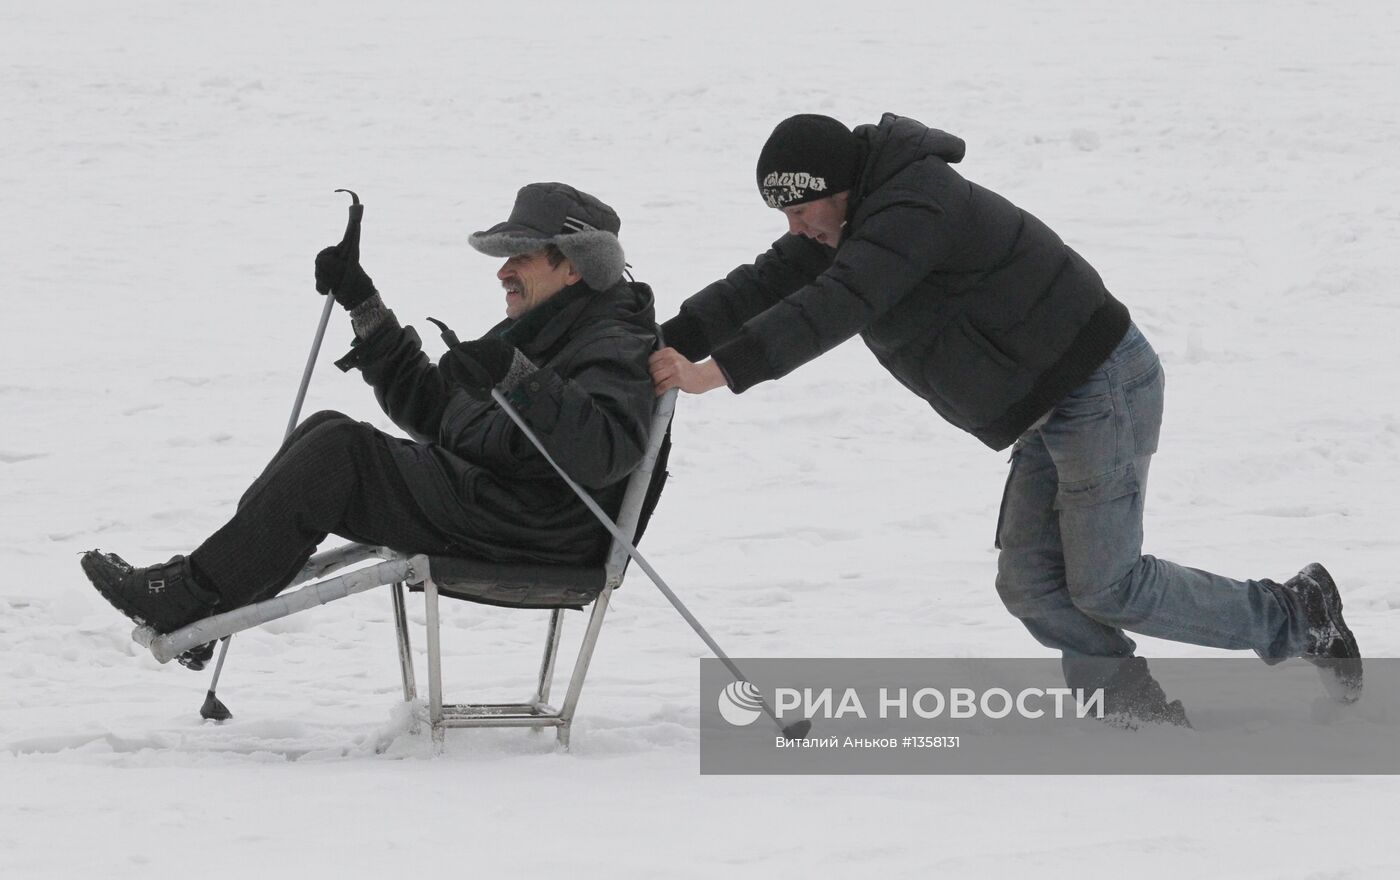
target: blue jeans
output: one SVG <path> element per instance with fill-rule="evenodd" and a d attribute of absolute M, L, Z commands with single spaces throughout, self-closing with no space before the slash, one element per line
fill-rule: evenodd
<path fill-rule="evenodd" d="M 1015 443 L 997 531 L 998 563 L 997 588 L 1002 601 L 1042 645 L 1061 651 L 1070 686 L 1096 686 L 1091 669 L 1103 669 L 1102 658 L 1131 656 L 1136 646 L 1123 630 L 1176 641 L 1227 649 L 1251 649 L 1270 662 L 1301 654 L 1306 644 L 1305 625 L 1270 581 L 1237 581 L 1142 554 L 1144 498 L 1150 460 L 1157 447 L 1164 401 L 1164 374 L 1156 352 L 1136 327 L 1132 325 L 1106 362 Z"/>

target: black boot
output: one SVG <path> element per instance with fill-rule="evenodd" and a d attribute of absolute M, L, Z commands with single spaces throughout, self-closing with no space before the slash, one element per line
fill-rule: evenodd
<path fill-rule="evenodd" d="M 1102 686 L 1104 693 L 1104 722 L 1114 726 L 1134 731 L 1143 724 L 1164 725 L 1192 728 L 1180 700 L 1168 701 L 1162 687 L 1151 674 L 1143 657 L 1128 657 L 1120 661 L 1116 670 Z"/>
<path fill-rule="evenodd" d="M 109 603 L 138 624 L 147 625 L 163 635 L 208 616 L 218 602 L 219 596 L 197 583 L 186 557 L 178 555 L 165 564 L 136 569 L 116 555 L 94 550 L 82 554 L 81 565 L 88 578 Z"/>
<path fill-rule="evenodd" d="M 1340 594 L 1331 576 L 1321 564 L 1313 563 L 1303 568 L 1296 576 L 1281 585 L 1281 590 L 1300 607 L 1307 629 L 1308 643 L 1302 658 L 1317 666 L 1325 689 L 1334 700 L 1350 703 L 1358 699 L 1362 691 L 1363 675 L 1361 655 L 1355 638 L 1343 620 Z"/>

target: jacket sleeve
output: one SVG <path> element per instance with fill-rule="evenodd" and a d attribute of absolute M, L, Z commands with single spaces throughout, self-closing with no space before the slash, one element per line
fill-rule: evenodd
<path fill-rule="evenodd" d="M 676 316 L 662 325 L 664 343 L 694 361 L 708 357 L 716 347 L 730 340 L 748 320 L 770 308 L 787 296 L 817 278 L 831 263 L 831 250 L 809 239 L 789 233 L 773 243 L 768 251 L 758 256 L 753 263 L 737 267 L 724 278 L 706 287 L 686 300 Z"/>
<path fill-rule="evenodd" d="M 849 239 L 842 242 L 829 269 L 746 322 L 731 338 L 711 352 L 737 394 L 764 380 L 778 378 L 859 333 L 917 287 L 953 251 L 955 234 L 946 209 L 913 165 L 867 198 L 876 200 Z"/>
<path fill-rule="evenodd" d="M 351 353 L 337 363 L 344 369 L 354 367 L 360 370 L 366 382 L 372 386 L 381 408 L 396 424 L 416 441 L 430 443 L 437 441 L 445 410 L 451 394 L 437 368 L 422 350 L 421 338 L 412 327 L 402 328 L 395 325 L 372 333 L 367 339 L 357 341 Z"/>
<path fill-rule="evenodd" d="M 651 336 L 620 333 L 601 336 L 585 345 L 571 360 L 567 379 L 550 367 L 539 368 L 523 379 L 508 398 L 548 452 L 570 477 L 588 489 L 599 489 L 621 480 L 641 462 L 655 398 L 647 361 L 655 346 Z M 453 435 L 457 430 L 478 438 L 471 445 L 484 451 L 476 462 L 498 473 L 508 473 L 527 458 L 538 457 L 531 443 L 503 411 L 493 405 L 485 412 L 473 411 L 476 403 L 463 394 L 450 401 L 442 444 L 452 449 L 461 446 Z"/>

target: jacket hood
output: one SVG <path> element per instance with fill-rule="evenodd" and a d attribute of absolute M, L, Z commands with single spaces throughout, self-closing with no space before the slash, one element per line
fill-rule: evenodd
<path fill-rule="evenodd" d="M 653 334 L 657 328 L 654 307 L 654 294 L 651 287 L 646 283 L 622 280 L 590 298 L 591 307 L 580 316 L 585 318 L 605 317 L 639 327 Z"/>
<path fill-rule="evenodd" d="M 961 161 L 965 154 L 966 145 L 963 139 L 941 130 L 930 128 L 915 120 L 886 112 L 878 124 L 859 125 L 854 131 L 863 148 L 863 160 L 861 174 L 855 189 L 860 193 L 867 193 L 883 184 L 905 167 L 921 159 L 932 156 L 951 164 Z"/>

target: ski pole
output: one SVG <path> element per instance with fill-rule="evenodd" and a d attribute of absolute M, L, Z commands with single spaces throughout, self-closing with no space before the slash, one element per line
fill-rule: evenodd
<path fill-rule="evenodd" d="M 499 390 L 492 387 L 491 397 L 522 431 L 541 454 L 608 531 L 612 537 L 624 547 L 629 555 L 644 571 L 663 595 L 737 680 L 750 681 L 724 651 L 626 536 L 585 490 L 570 477 L 548 452 L 533 431 Z M 785 726 L 761 695 L 758 699 L 761 708 L 780 730 L 784 737 L 790 740 L 804 740 L 811 727 L 811 721 L 804 719 Z M 673 390 L 668 393 L 674 396 L 678 393 Z"/>
<path fill-rule="evenodd" d="M 333 296 L 327 293 L 324 305 L 290 416 L 284 434 L 284 443 L 296 428 L 309 384 L 335 301 Z M 203 719 L 222 721 L 231 718 L 232 714 L 216 695 L 216 690 L 232 637 L 231 634 L 222 640 L 215 668 L 200 714 Z M 357 193 L 347 189 L 337 189 L 336 192 L 346 192 L 352 199 L 346 231 L 340 245 L 349 261 L 358 260 L 361 222 L 364 210 Z"/>

